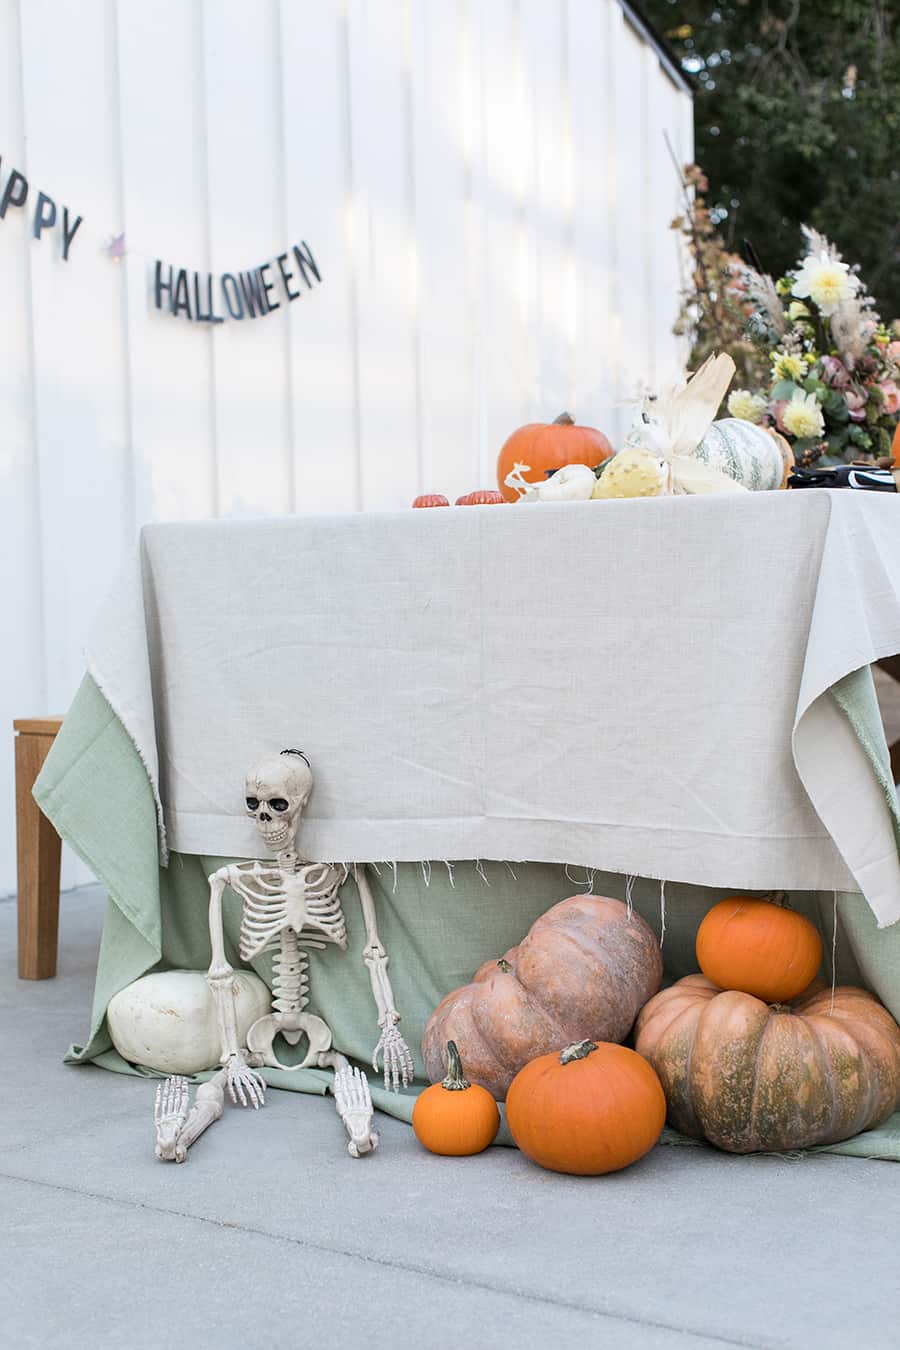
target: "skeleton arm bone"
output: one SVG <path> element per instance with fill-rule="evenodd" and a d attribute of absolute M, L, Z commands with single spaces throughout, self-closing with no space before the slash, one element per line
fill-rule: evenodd
<path fill-rule="evenodd" d="M 233 969 L 225 957 L 222 912 L 222 899 L 225 887 L 231 880 L 231 868 L 225 867 L 214 873 L 209 879 L 210 890 L 209 923 L 212 956 L 207 976 L 207 982 L 213 996 L 221 1049 L 220 1062 L 226 1067 L 226 1083 L 232 1101 L 258 1108 L 264 1101 L 265 1084 L 250 1066 L 253 1057 L 248 1057 L 241 1049 L 238 1036 L 233 977 Z"/>
<path fill-rule="evenodd" d="M 373 1067 L 377 1072 L 379 1052 L 383 1054 L 385 1088 L 392 1087 L 394 1091 L 412 1082 L 414 1071 L 412 1056 L 407 1044 L 397 1028 L 400 1017 L 396 1007 L 388 972 L 389 957 L 378 933 L 374 900 L 368 883 L 364 864 L 353 866 L 353 874 L 356 881 L 366 928 L 366 944 L 363 950 L 363 960 L 368 970 L 374 998 L 378 1012 L 378 1024 L 381 1029 L 381 1035 L 373 1053 Z"/>

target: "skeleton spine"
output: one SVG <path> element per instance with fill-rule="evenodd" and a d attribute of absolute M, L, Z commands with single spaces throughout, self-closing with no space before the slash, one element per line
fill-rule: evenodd
<path fill-rule="evenodd" d="M 282 931 L 280 946 L 273 959 L 273 1008 L 279 1012 L 300 1012 L 308 1005 L 308 954 L 299 948 L 297 933 L 292 929 L 285 927 Z"/>

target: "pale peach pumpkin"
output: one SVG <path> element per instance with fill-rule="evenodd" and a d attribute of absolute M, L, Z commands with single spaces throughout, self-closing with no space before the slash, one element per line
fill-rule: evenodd
<path fill-rule="evenodd" d="M 651 998 L 638 1017 L 635 1046 L 657 1072 L 667 1098 L 669 1124 L 686 1135 L 700 1137 L 728 1152 L 785 1151 L 838 1142 L 886 1121 L 900 1101 L 900 1027 L 870 993 L 851 987 L 837 987 L 833 997 L 829 987 L 804 996 L 791 1005 L 768 1005 L 747 993 L 721 990 L 700 974 L 687 977 Z"/>
<path fill-rule="evenodd" d="M 532 1059 L 583 1040 L 622 1042 L 642 1006 L 659 987 L 662 976 L 662 961 L 656 937 L 643 919 L 618 900 L 583 894 L 558 903 L 537 920 L 521 943 L 498 960 L 487 961 L 476 973 L 472 982 L 451 993 L 437 1006 L 426 1027 L 421 1048 L 430 1081 L 443 1079 L 445 1046 L 451 1039 L 459 1046 L 469 1080 L 485 1087 L 496 1099 L 503 1099 L 515 1074 Z"/>

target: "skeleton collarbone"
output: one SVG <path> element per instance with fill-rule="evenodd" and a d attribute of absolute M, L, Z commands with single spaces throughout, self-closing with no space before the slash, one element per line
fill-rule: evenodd
<path fill-rule="evenodd" d="M 236 864 L 230 869 L 229 882 L 242 901 L 240 952 L 243 960 L 251 960 L 278 943 L 285 930 L 292 931 L 309 946 L 321 948 L 330 943 L 344 949 L 347 945 L 346 924 L 338 890 L 346 875 L 345 869 L 322 863 L 311 863 L 286 855 L 275 863 Z"/>

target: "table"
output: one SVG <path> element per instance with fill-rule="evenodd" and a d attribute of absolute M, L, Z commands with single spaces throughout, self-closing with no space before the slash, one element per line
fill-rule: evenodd
<path fill-rule="evenodd" d="M 317 783 L 300 843 L 309 856 L 379 863 L 371 878 L 405 1034 L 415 1051 L 430 1008 L 485 960 L 517 942 L 535 917 L 564 896 L 586 890 L 633 899 L 661 936 L 665 882 L 665 961 L 672 979 L 694 968 L 695 926 L 727 890 L 787 887 L 793 903 L 818 921 L 839 980 L 866 984 L 900 1017 L 900 942 L 896 799 L 868 665 L 900 649 L 898 503 L 875 495 L 812 492 L 732 498 L 472 508 L 387 515 L 148 527 L 90 642 L 90 671 L 35 788 L 39 802 L 62 834 L 89 860 L 110 894 L 89 1036 L 70 1057 L 128 1071 L 112 1049 L 103 1015 L 113 993 L 154 966 L 206 968 L 206 877 L 222 860 L 256 854 L 256 837 L 243 812 L 243 772 L 259 751 L 301 746 L 313 759 Z M 364 1064 L 373 1046 L 370 996 L 351 891 L 348 953 L 310 953 L 312 998 L 346 1054 Z M 265 1071 L 274 1085 L 323 1092 L 324 1076 Z M 224 912 L 228 950 L 234 960 L 240 909 L 233 900 Z M 412 1103 L 372 1087 L 376 1105 L 407 1116 Z M 883 1140 L 841 1145 L 897 1156 L 890 1130 Z"/>
<path fill-rule="evenodd" d="M 392 861 L 477 858 L 565 863 L 710 886 L 860 890 L 883 925 L 900 919 L 896 800 L 870 691 L 856 673 L 900 649 L 900 502 L 887 495 L 822 491 L 429 511 L 379 515 L 151 526 L 102 616 L 89 650 L 91 674 L 135 741 L 156 795 L 163 850 L 254 856 L 256 831 L 242 809 L 244 773 L 261 754 L 296 745 L 311 757 L 317 782 L 302 836 L 311 856 Z"/>

